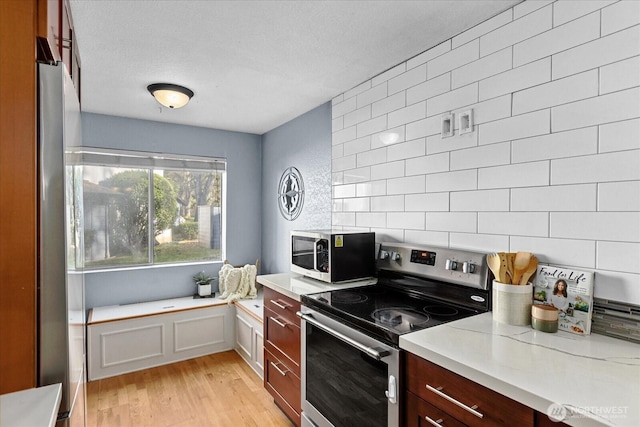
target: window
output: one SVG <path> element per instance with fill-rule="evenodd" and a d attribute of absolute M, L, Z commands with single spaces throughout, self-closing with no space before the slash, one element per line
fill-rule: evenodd
<path fill-rule="evenodd" d="M 75 162 L 81 163 L 83 171 L 83 194 L 84 262 L 85 268 L 109 268 L 126 266 L 222 260 L 224 247 L 223 208 L 226 161 L 221 159 L 158 155 L 148 153 L 112 151 L 83 148 L 75 154 Z"/>

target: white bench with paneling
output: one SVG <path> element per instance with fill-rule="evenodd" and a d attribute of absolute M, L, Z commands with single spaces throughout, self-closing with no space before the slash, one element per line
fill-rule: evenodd
<path fill-rule="evenodd" d="M 87 329 L 88 341 L 88 377 L 90 381 L 223 351 L 234 349 L 234 307 L 219 298 L 202 298 L 184 297 L 150 302 L 94 308 L 90 310 Z"/>
<path fill-rule="evenodd" d="M 257 299 L 241 300 L 234 302 L 236 310 L 235 329 L 236 327 L 236 340 L 235 347 L 236 351 L 262 379 L 264 374 L 263 327 L 263 302 L 262 293 L 259 293 Z"/>

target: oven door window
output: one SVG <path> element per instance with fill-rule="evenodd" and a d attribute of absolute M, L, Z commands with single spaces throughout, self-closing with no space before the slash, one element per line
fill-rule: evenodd
<path fill-rule="evenodd" d="M 388 367 L 386 363 L 374 359 L 326 332 L 307 324 L 306 347 L 306 400 L 337 427 L 350 426 L 387 426 L 388 414 L 388 401 L 385 395 L 388 378 Z"/>

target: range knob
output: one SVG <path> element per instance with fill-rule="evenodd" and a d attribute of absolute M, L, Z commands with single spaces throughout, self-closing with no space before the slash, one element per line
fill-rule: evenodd
<path fill-rule="evenodd" d="M 458 264 L 457 262 L 453 260 L 447 259 L 445 263 L 445 269 L 448 270 L 457 270 Z"/>
<path fill-rule="evenodd" d="M 475 264 L 465 261 L 463 264 L 462 271 L 467 274 L 476 272 L 475 271 Z"/>
<path fill-rule="evenodd" d="M 381 250 L 380 253 L 379 258 L 382 260 L 384 260 L 388 258 L 389 257 L 389 253 L 387 251 Z"/>
<path fill-rule="evenodd" d="M 396 261 L 400 260 L 401 257 L 399 252 L 394 251 L 392 252 L 391 253 L 391 260 Z"/>

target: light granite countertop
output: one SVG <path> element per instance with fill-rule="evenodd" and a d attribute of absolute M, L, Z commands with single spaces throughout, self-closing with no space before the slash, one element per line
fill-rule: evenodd
<path fill-rule="evenodd" d="M 489 312 L 401 336 L 400 347 L 545 414 L 551 406 L 567 414 L 563 422 L 575 426 L 640 426 L 640 345 L 596 334 L 581 336 L 566 332 L 548 333 L 537 331 L 529 327 L 513 326 L 495 322 Z"/>
<path fill-rule="evenodd" d="M 300 302 L 302 294 L 303 295 L 338 289 L 369 285 L 376 283 L 376 279 L 370 279 L 341 283 L 327 283 L 314 279 L 308 278 L 298 274 L 292 273 L 280 273 L 278 274 L 261 275 L 257 276 L 257 281 L 264 286 L 274 290 L 295 300 Z"/>

